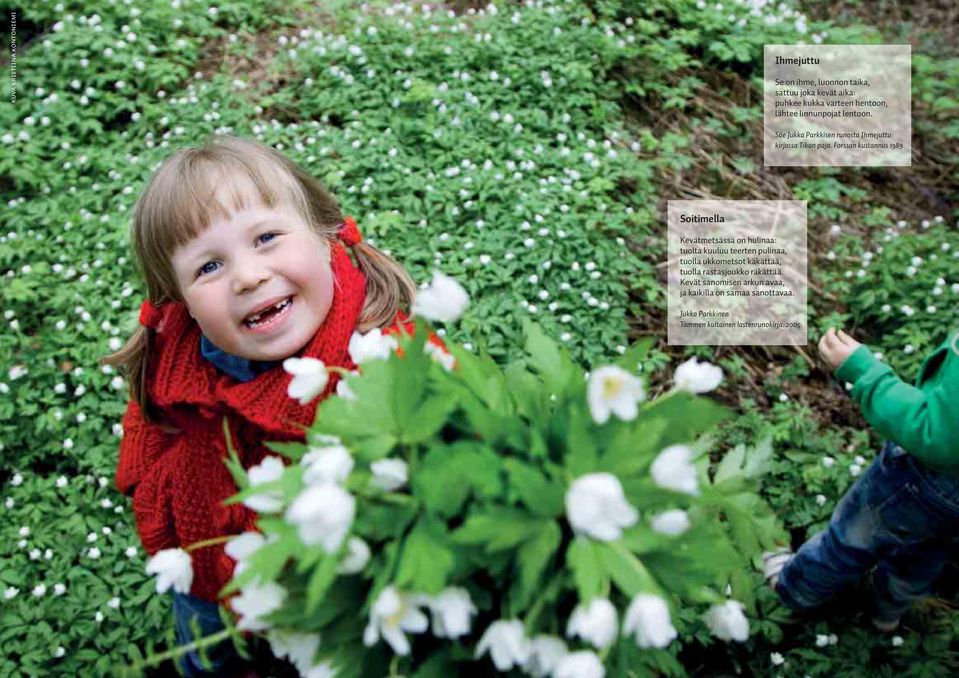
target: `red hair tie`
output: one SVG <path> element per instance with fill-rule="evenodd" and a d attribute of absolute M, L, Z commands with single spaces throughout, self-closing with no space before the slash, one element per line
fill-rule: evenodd
<path fill-rule="evenodd" d="M 352 217 L 345 216 L 338 232 L 338 236 L 341 241 L 346 247 L 350 247 L 362 241 L 362 237 L 359 231 L 355 221 Z"/>
<path fill-rule="evenodd" d="M 155 306 L 148 300 L 144 300 L 140 307 L 139 321 L 142 326 L 156 330 L 162 318 L 162 311 Z"/>

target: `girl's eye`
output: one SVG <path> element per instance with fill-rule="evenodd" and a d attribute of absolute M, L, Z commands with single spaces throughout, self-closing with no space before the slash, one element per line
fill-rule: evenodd
<path fill-rule="evenodd" d="M 198 276 L 203 275 L 207 273 L 212 273 L 214 269 L 208 269 L 207 266 L 216 263 L 212 260 L 205 263 L 198 271 Z M 268 232 L 258 236 L 257 240 L 261 241 L 259 240 L 268 236 L 273 236 L 269 240 L 265 241 L 265 244 L 271 242 L 278 233 L 276 232 Z"/>

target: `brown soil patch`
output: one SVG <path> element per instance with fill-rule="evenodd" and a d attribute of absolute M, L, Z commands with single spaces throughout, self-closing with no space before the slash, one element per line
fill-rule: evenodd
<path fill-rule="evenodd" d="M 656 264 L 662 292 L 666 290 L 665 247 L 666 208 L 668 199 L 796 199 L 791 187 L 802 180 L 821 177 L 819 168 L 767 168 L 762 165 L 762 119 L 737 122 L 733 109 L 752 106 L 761 94 L 736 73 L 706 68 L 696 74 L 708 83 L 685 110 L 664 109 L 656 99 L 624 101 L 628 125 L 650 128 L 657 138 L 668 132 L 689 137 L 687 152 L 696 160 L 691 167 L 678 171 L 664 170 L 656 177 L 658 225 L 651 237 L 627 243 L 631 249 Z M 959 147 L 920 134 L 915 121 L 923 121 L 928 108 L 917 100 L 914 104 L 913 166 L 900 168 L 837 168 L 836 179 L 844 184 L 867 191 L 868 198 L 860 203 L 845 201 L 841 206 L 848 214 L 843 226 L 845 233 L 858 233 L 865 241 L 882 233 L 879 228 L 863 225 L 863 217 L 876 206 L 887 206 L 893 219 L 915 221 L 950 212 L 950 201 L 959 194 L 959 174 L 954 163 L 959 156 Z M 753 346 L 716 346 L 717 360 L 736 354 L 743 359 L 749 378 L 724 384 L 715 396 L 735 409 L 742 397 L 752 397 L 763 409 L 772 406 L 762 386 L 799 352 L 810 368 L 809 378 L 789 381 L 789 397 L 813 405 L 825 425 L 865 425 L 858 409 L 818 357 L 815 344 L 804 347 Z M 817 272 L 829 264 L 825 256 L 832 245 L 829 219 L 811 217 L 808 230 L 810 303 L 823 312 L 843 308 L 842 300 L 826 292 L 817 281 Z M 668 347 L 664 333 L 666 323 L 665 304 L 634 295 L 630 300 L 630 342 L 644 336 L 658 337 L 658 348 L 677 360 L 685 354 L 685 347 Z M 721 120 L 725 130 L 737 130 L 737 135 L 722 136 L 702 125 L 693 126 L 693 118 Z M 751 158 L 756 167 L 750 172 L 738 172 L 732 164 L 733 158 Z"/>
<path fill-rule="evenodd" d="M 261 32 L 236 31 L 236 43 L 230 43 L 227 35 L 208 42 L 203 48 L 193 71 L 207 77 L 219 74 L 241 80 L 247 84 L 247 89 L 238 91 L 238 94 L 258 99 L 265 94 L 279 90 L 292 81 L 292 70 L 288 68 L 278 69 L 275 59 L 281 50 L 299 47 L 291 42 L 294 36 L 302 42 L 299 31 L 308 27 L 315 31 L 335 31 L 337 27 L 336 16 L 324 10 L 320 4 L 297 7 L 290 16 L 276 17 L 278 22 Z M 284 35 L 291 40 L 285 45 L 279 44 L 279 38 Z M 241 54 L 232 53 L 238 44 L 245 48 Z M 252 57 L 247 54 L 251 47 Z"/>

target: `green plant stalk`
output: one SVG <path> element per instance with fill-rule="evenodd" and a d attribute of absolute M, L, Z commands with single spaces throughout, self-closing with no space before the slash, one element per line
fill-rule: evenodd
<path fill-rule="evenodd" d="M 541 613 L 546 599 L 550 598 L 556 589 L 561 585 L 563 577 L 564 571 L 560 570 L 552 579 L 544 590 L 542 595 L 538 597 L 526 618 L 525 625 L 527 635 L 531 634 L 536 621 Z"/>
<path fill-rule="evenodd" d="M 199 541 L 189 545 L 185 549 L 188 553 L 203 548 L 226 542 L 238 535 L 225 535 L 223 536 L 217 537 Z"/>
<path fill-rule="evenodd" d="M 131 669 L 140 669 L 151 666 L 157 665 L 168 659 L 173 660 L 192 651 L 215 644 L 231 636 L 232 630 L 228 628 L 215 634 L 203 637 L 186 645 L 178 646 L 172 649 L 162 653 L 148 657 L 142 662 L 138 662 L 130 666 Z"/>

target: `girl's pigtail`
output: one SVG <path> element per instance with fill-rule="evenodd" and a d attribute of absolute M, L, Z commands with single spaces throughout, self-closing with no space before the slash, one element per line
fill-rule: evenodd
<path fill-rule="evenodd" d="M 364 333 L 373 329 L 389 326 L 394 322 L 397 310 L 408 314 L 412 306 L 416 293 L 416 287 L 411 277 L 401 265 L 391 257 L 365 242 L 359 242 L 349 248 L 355 257 L 358 268 L 366 278 L 366 300 L 358 322 L 358 329 Z"/>
<path fill-rule="evenodd" d="M 147 391 L 147 376 L 149 368 L 149 357 L 154 339 L 154 330 L 138 324 L 132 335 L 121 349 L 100 359 L 98 364 L 105 365 L 118 366 L 118 371 L 126 380 L 129 386 L 129 397 L 137 403 L 146 422 L 158 426 L 166 432 L 174 433 L 179 430 L 165 423 L 150 401 Z"/>

